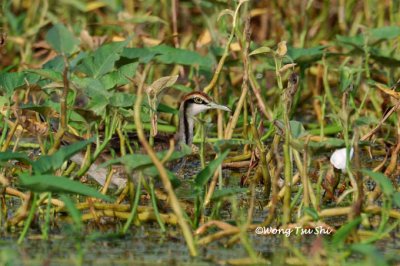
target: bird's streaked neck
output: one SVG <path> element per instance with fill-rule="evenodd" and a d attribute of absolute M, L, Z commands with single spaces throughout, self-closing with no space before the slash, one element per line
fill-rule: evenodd
<path fill-rule="evenodd" d="M 200 113 L 210 109 L 218 109 L 231 112 L 228 107 L 214 103 L 211 98 L 207 95 L 203 93 L 199 92 L 192 92 L 185 96 L 182 101 L 180 106 L 179 113 L 179 122 L 178 143 L 183 143 L 187 145 L 191 146 L 193 142 L 194 120 L 194 116 Z"/>
<path fill-rule="evenodd" d="M 189 105 L 190 104 L 186 101 L 181 104 L 179 112 L 180 113 L 179 122 L 179 138 L 178 143 L 183 143 L 190 146 L 193 142 L 194 119 L 194 117 L 189 112 L 190 108 Z"/>

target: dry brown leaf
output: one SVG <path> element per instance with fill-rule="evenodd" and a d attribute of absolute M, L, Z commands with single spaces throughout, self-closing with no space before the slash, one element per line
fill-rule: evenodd
<path fill-rule="evenodd" d="M 92 51 L 94 48 L 94 42 L 92 36 L 90 36 L 89 32 L 85 29 L 81 31 L 80 36 L 81 44 L 91 49 Z"/>
<path fill-rule="evenodd" d="M 4 46 L 6 42 L 7 38 L 7 34 L 6 32 L 2 32 L 0 35 L 0 47 Z"/>
<path fill-rule="evenodd" d="M 287 50 L 286 41 L 281 41 L 278 45 L 278 47 L 276 51 L 277 55 L 281 57 L 285 56 L 287 52 Z"/>
<path fill-rule="evenodd" d="M 397 92 L 387 87 L 386 87 L 382 84 L 376 83 L 375 86 L 379 89 L 386 94 L 391 95 L 389 96 L 393 97 L 398 100 L 400 99 L 400 92 Z"/>
<path fill-rule="evenodd" d="M 263 15 L 268 13 L 268 9 L 266 8 L 254 8 L 256 9 L 252 9 L 250 12 L 250 17 L 252 18 L 258 16 Z"/>
<path fill-rule="evenodd" d="M 291 64 L 287 64 L 283 66 L 283 67 L 279 69 L 279 72 L 282 73 L 291 68 L 293 68 L 298 64 L 294 63 L 289 63 Z"/>
<path fill-rule="evenodd" d="M 240 42 L 234 42 L 236 43 L 232 43 L 230 46 L 230 50 L 236 52 L 241 51 L 241 47 L 239 43 Z"/>
<path fill-rule="evenodd" d="M 155 38 L 150 38 L 145 36 L 141 36 L 141 38 L 143 42 L 146 46 L 155 46 L 161 44 L 162 40 L 154 39 Z"/>
<path fill-rule="evenodd" d="M 211 36 L 210 31 L 206 29 L 206 30 L 203 31 L 199 37 L 196 43 L 196 47 L 201 47 L 205 45 L 210 44 L 212 40 Z"/>
<path fill-rule="evenodd" d="M 87 3 L 86 7 L 86 11 L 89 12 L 106 6 L 108 5 L 104 2 L 98 1 L 92 1 L 94 2 Z"/>

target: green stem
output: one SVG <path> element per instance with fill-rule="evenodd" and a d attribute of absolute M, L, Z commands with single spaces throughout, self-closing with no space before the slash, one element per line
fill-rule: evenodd
<path fill-rule="evenodd" d="M 47 240 L 49 235 L 50 226 L 50 222 L 51 214 L 50 216 L 51 206 L 51 202 L 52 194 L 53 193 L 49 192 L 47 198 L 47 203 L 45 217 L 45 221 L 43 231 L 43 239 Z"/>
<path fill-rule="evenodd" d="M 157 204 L 157 199 L 154 190 L 154 184 L 152 178 L 150 181 L 150 194 L 153 207 L 154 211 L 157 221 L 160 226 L 162 232 L 166 232 L 165 224 L 164 223 L 160 215 Z"/>
<path fill-rule="evenodd" d="M 125 224 L 121 233 L 125 235 L 133 221 L 136 215 L 137 209 L 139 203 L 141 191 L 142 175 L 142 173 L 138 174 L 140 175 L 136 190 L 135 195 L 135 197 L 132 205 L 132 209 L 130 215 Z"/>
<path fill-rule="evenodd" d="M 36 210 L 37 204 L 36 205 L 37 199 L 37 194 L 32 192 L 33 194 L 33 199 L 31 205 L 30 211 L 26 220 L 25 221 L 23 230 L 17 242 L 17 244 L 22 244 L 23 241 L 29 229 L 30 225 L 32 221 Z"/>

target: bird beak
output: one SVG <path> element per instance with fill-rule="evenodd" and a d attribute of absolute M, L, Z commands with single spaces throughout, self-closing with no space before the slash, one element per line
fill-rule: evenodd
<path fill-rule="evenodd" d="M 226 106 L 217 104 L 213 102 L 210 102 L 208 105 L 210 109 L 219 109 L 224 111 L 231 112 L 231 109 Z"/>

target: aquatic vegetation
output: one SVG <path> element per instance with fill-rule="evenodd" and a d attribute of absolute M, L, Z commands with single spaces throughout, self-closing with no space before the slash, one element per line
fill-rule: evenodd
<path fill-rule="evenodd" d="M 126 235 L 135 236 L 144 229 L 173 247 L 178 241 L 186 256 L 226 264 L 298 264 L 335 265 L 354 262 L 399 263 L 397 258 L 400 212 L 399 169 L 400 133 L 400 109 L 398 44 L 400 33 L 399 8 L 393 3 L 380 3 L 377 8 L 361 1 L 288 1 L 171 1 L 65 1 L 53 6 L 51 1 L 44 1 L 43 9 L 36 13 L 26 6 L 28 1 L 6 1 L 0 5 L 0 147 L 1 233 L 23 247 L 32 237 L 45 240 L 72 237 L 74 249 L 79 250 L 76 263 L 85 264 L 83 248 L 88 242 L 100 239 L 126 241 Z M 0 260 L 10 261 L 19 256 L 7 249 L 0 249 Z M 221 257 L 204 255 L 222 244 L 232 252 L 228 256 L 220 247 Z M 31 6 L 39 6 L 43 1 L 33 0 Z"/>

